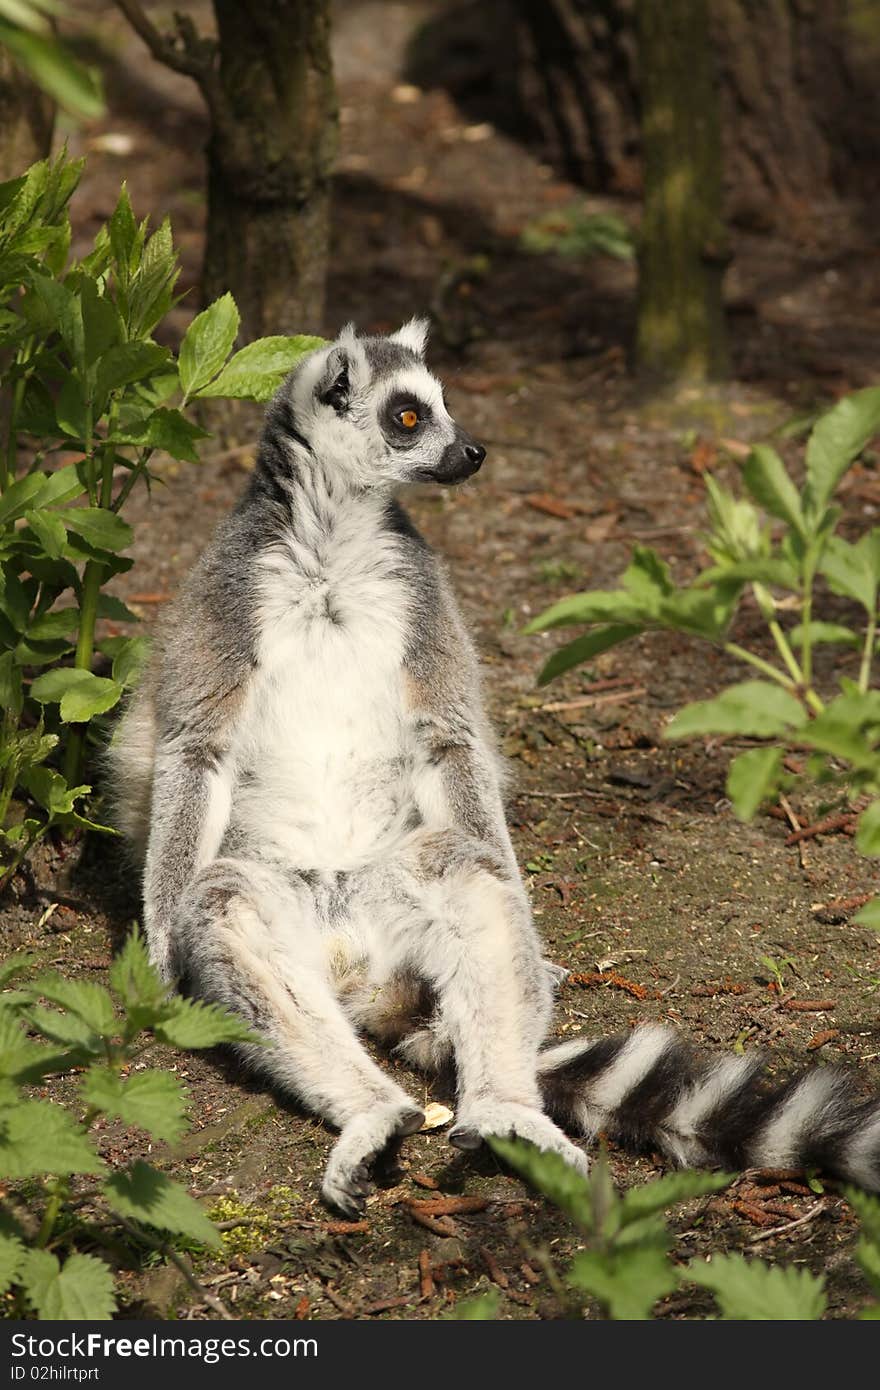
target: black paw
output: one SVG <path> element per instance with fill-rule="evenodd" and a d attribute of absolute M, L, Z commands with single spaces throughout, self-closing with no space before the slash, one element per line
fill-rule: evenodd
<path fill-rule="evenodd" d="M 478 1150 L 483 1144 L 482 1136 L 474 1129 L 465 1126 L 453 1128 L 449 1133 L 448 1138 L 450 1144 L 461 1151 L 470 1152 Z"/>

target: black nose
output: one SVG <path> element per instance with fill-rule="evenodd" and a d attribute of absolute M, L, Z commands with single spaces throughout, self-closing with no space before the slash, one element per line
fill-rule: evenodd
<path fill-rule="evenodd" d="M 469 462 L 478 467 L 482 464 L 486 456 L 486 450 L 483 446 L 474 443 L 466 445 L 464 451 L 465 455 Z"/>

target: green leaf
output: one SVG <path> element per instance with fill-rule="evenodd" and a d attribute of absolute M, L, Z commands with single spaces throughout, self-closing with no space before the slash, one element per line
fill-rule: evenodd
<path fill-rule="evenodd" d="M 79 535 L 91 545 L 97 548 L 115 553 L 126 548 L 131 544 L 133 533 L 131 526 L 110 510 L 103 508 L 77 507 L 65 512 L 65 523 L 68 529 Z"/>
<path fill-rule="evenodd" d="M 46 704 L 60 702 L 60 714 L 64 722 L 78 723 L 86 722 L 95 715 L 105 712 L 117 704 L 123 689 L 116 681 L 102 677 L 98 677 L 87 671 L 66 667 L 47 672 L 35 679 L 31 686 L 31 694 L 39 703 Z"/>
<path fill-rule="evenodd" d="M 806 535 L 806 525 L 799 493 L 787 472 L 781 459 L 775 450 L 765 444 L 753 447 L 743 467 L 743 479 L 754 500 L 772 515 L 783 520 L 801 535 Z"/>
<path fill-rule="evenodd" d="M 45 613 L 29 625 L 28 632 L 28 637 L 37 640 L 49 640 L 69 635 L 77 631 L 79 623 L 79 611 L 77 607 L 69 606 L 61 609 L 55 609 Z"/>
<path fill-rule="evenodd" d="M 612 1320 L 648 1320 L 657 1300 L 678 1286 L 678 1274 L 665 1249 L 646 1245 L 633 1245 L 602 1251 L 583 1251 L 577 1254 L 566 1277 L 568 1283 L 598 1299 Z"/>
<path fill-rule="evenodd" d="M 39 805 L 48 811 L 53 819 L 69 814 L 74 808 L 75 802 L 92 789 L 85 785 L 70 788 L 64 777 L 50 768 L 33 765 L 35 758 L 30 766 L 22 769 L 20 773 L 21 783 Z"/>
<path fill-rule="evenodd" d="M 194 318 L 187 331 L 181 344 L 178 361 L 181 386 L 185 400 L 206 386 L 219 372 L 231 351 L 239 326 L 239 314 L 232 295 L 227 292 Z"/>
<path fill-rule="evenodd" d="M 15 662 L 15 655 L 13 651 L 7 651 L 0 654 L 0 709 L 9 710 L 15 716 L 20 715 L 23 707 L 22 674 Z"/>
<path fill-rule="evenodd" d="M 27 969 L 34 962 L 34 957 L 26 952 L 15 952 L 0 962 L 0 989 L 5 988 L 14 977 Z"/>
<path fill-rule="evenodd" d="M 0 1230 L 0 1295 L 4 1294 L 16 1280 L 18 1273 L 22 1266 L 26 1252 L 23 1243 L 16 1237 Z"/>
<path fill-rule="evenodd" d="M 88 1105 L 148 1131 L 157 1139 L 175 1143 L 186 1127 L 184 1092 L 180 1082 L 171 1074 L 154 1070 L 133 1073 L 126 1081 L 105 1066 L 95 1065 L 86 1073 L 81 1094 Z"/>
<path fill-rule="evenodd" d="M 207 1048 L 224 1043 L 248 1042 L 252 1043 L 263 1041 L 242 1019 L 218 1006 L 198 1000 L 189 1000 L 176 996 L 169 1001 L 170 1013 L 155 1025 L 156 1036 L 164 1041 L 183 1048 Z"/>
<path fill-rule="evenodd" d="M 808 514 L 815 519 L 821 515 L 850 464 L 880 429 L 880 387 L 871 387 L 846 396 L 820 418 L 810 436 L 806 451 L 807 478 L 805 488 L 805 504 Z"/>
<path fill-rule="evenodd" d="M 136 685 L 149 656 L 150 644 L 146 637 L 133 637 L 123 641 L 113 658 L 112 677 L 124 690 Z"/>
<path fill-rule="evenodd" d="M 75 1173 L 95 1174 L 105 1166 L 94 1150 L 87 1136 L 67 1110 L 54 1103 L 35 1100 L 26 1100 L 5 1111 L 0 1122 L 0 1176 L 16 1179 L 43 1174 L 65 1176 Z"/>
<path fill-rule="evenodd" d="M 782 749 L 770 747 L 750 750 L 737 756 L 731 763 L 728 771 L 726 789 L 737 817 L 744 822 L 752 820 L 762 803 L 777 791 L 784 753 Z"/>
<path fill-rule="evenodd" d="M 806 714 L 799 701 L 782 687 L 754 679 L 732 686 L 713 699 L 689 704 L 672 720 L 665 730 L 665 738 L 674 739 L 707 734 L 735 734 L 753 737 L 777 737 L 806 724 Z"/>
<path fill-rule="evenodd" d="M 31 1028 L 50 1040 L 65 1047 L 83 1049 L 87 1052 L 96 1053 L 102 1050 L 102 1042 L 96 1033 L 80 1018 L 73 1014 L 60 1012 L 40 1005 L 35 1005 L 24 1011 L 23 1015 Z"/>
<path fill-rule="evenodd" d="M 263 401 L 270 398 L 293 367 L 302 357 L 327 343 L 323 338 L 302 335 L 293 337 L 273 336 L 259 339 L 247 345 L 234 355 L 215 379 L 197 391 L 198 396 L 237 398 Z"/>
<path fill-rule="evenodd" d="M 28 1301 L 40 1320 L 59 1321 L 110 1320 L 117 1306 L 112 1272 L 104 1261 L 94 1256 L 76 1253 L 69 1256 L 62 1268 L 57 1257 L 44 1249 L 33 1249 L 28 1252 L 20 1273 L 20 1280 Z"/>
<path fill-rule="evenodd" d="M 167 349 L 151 342 L 136 341 L 117 345 L 103 357 L 98 366 L 96 377 L 96 394 L 102 398 L 121 386 L 146 379 L 166 368 L 173 359 Z"/>
<path fill-rule="evenodd" d="M 623 1194 L 620 1205 L 621 1226 L 624 1228 L 647 1217 L 663 1213 L 677 1203 L 723 1190 L 735 1179 L 733 1174 L 707 1172 L 694 1170 L 684 1170 L 669 1173 L 659 1178 L 632 1188 Z"/>
<path fill-rule="evenodd" d="M 855 839 L 857 849 L 863 854 L 870 857 L 880 856 L 880 797 L 871 803 L 862 813 L 858 822 Z"/>
<path fill-rule="evenodd" d="M 145 943 L 140 931 L 136 929 L 127 937 L 122 949 L 112 962 L 109 972 L 109 982 L 111 987 L 120 997 L 127 1011 L 137 1007 L 153 1008 L 164 1003 L 168 995 L 168 987 L 150 963 Z"/>
<path fill-rule="evenodd" d="M 589 1181 L 579 1173 L 558 1154 L 541 1150 L 534 1145 L 523 1140 L 490 1136 L 486 1141 L 495 1153 L 585 1230 L 591 1229 L 593 1224 L 593 1204 Z"/>
<path fill-rule="evenodd" d="M 144 448 L 160 449 L 183 461 L 199 463 L 199 457 L 196 447 L 197 441 L 209 437 L 209 433 L 185 418 L 179 410 L 161 407 L 152 412 L 146 419 L 119 430 L 113 437 L 115 442 L 134 445 Z"/>
<path fill-rule="evenodd" d="M 635 626 L 609 625 L 601 628 L 596 628 L 556 651 L 547 661 L 541 671 L 538 680 L 540 686 L 548 684 L 551 680 L 568 670 L 589 660 L 600 653 L 640 633 L 644 629 Z"/>
<path fill-rule="evenodd" d="M 0 525 L 4 525 L 21 517 L 44 492 L 46 479 L 42 473 L 36 472 L 24 476 L 11 483 L 0 496 Z"/>
<path fill-rule="evenodd" d="M 872 552 L 861 545 L 852 545 L 838 536 L 832 536 L 827 542 L 819 567 L 833 592 L 856 600 L 872 615 L 876 607 L 877 579 L 873 566 Z"/>
<path fill-rule="evenodd" d="M 113 1174 L 104 1186 L 103 1193 L 111 1209 L 122 1216 L 159 1229 L 190 1237 L 212 1247 L 220 1246 L 220 1238 L 216 1229 L 197 1202 L 179 1185 L 143 1161 L 136 1161 L 129 1170 Z"/>
<path fill-rule="evenodd" d="M 85 339 L 81 303 L 77 294 L 59 281 L 40 274 L 32 274 L 31 283 L 40 302 L 51 315 L 75 366 L 85 369 Z"/>
<path fill-rule="evenodd" d="M 810 645 L 837 644 L 858 648 L 862 643 L 858 634 L 843 625 L 821 621 L 812 621 L 807 625 L 799 624 L 791 630 L 788 636 L 792 645 L 798 648 L 803 647 L 806 627 L 809 631 Z"/>
<path fill-rule="evenodd" d="M 650 620 L 651 614 L 626 591 L 597 591 L 569 596 L 560 600 L 528 623 L 523 630 L 526 635 L 559 626 L 586 623 L 599 623 L 608 621 L 628 625 L 642 626 Z"/>
<path fill-rule="evenodd" d="M 39 976 L 29 983 L 28 990 L 34 998 L 44 998 L 82 1019 L 93 1031 L 103 1036 L 111 1037 L 119 1032 L 119 1024 L 115 1014 L 112 998 L 107 990 L 97 982 L 75 979 L 64 976 L 56 971 Z"/>
<path fill-rule="evenodd" d="M 451 1320 L 494 1320 L 498 1317 L 500 1298 L 497 1290 L 491 1290 L 489 1293 L 459 1302 L 445 1315 Z"/>
<path fill-rule="evenodd" d="M 674 594 L 674 587 L 668 565 L 651 549 L 638 544 L 634 546 L 630 562 L 621 579 L 622 585 L 635 600 L 653 612 L 658 610 L 660 599 Z"/>
<path fill-rule="evenodd" d="M 854 916 L 852 920 L 855 922 L 875 930 L 880 930 L 880 897 L 875 897 L 863 906 Z"/>
<path fill-rule="evenodd" d="M 56 419 L 60 430 L 83 447 L 90 427 L 89 420 L 89 406 L 82 381 L 76 373 L 71 371 L 64 378 L 56 403 Z"/>
<path fill-rule="evenodd" d="M 26 521 L 49 557 L 56 560 L 61 558 L 64 545 L 68 534 L 59 516 L 45 510 L 38 511 L 31 509 L 25 513 Z"/>
<path fill-rule="evenodd" d="M 759 1260 L 747 1260 L 739 1254 L 714 1255 L 708 1264 L 690 1263 L 687 1267 L 687 1279 L 711 1290 L 717 1298 L 723 1318 L 728 1320 L 819 1320 L 827 1308 L 823 1280 L 806 1270 L 769 1265 Z"/>
<path fill-rule="evenodd" d="M 51 36 L 25 31 L 0 19 L 0 40 L 27 71 L 39 87 L 56 102 L 78 118 L 89 120 L 103 114 L 104 106 L 99 83 L 95 74 L 74 58 L 68 49 Z"/>
<path fill-rule="evenodd" d="M 117 311 L 112 301 L 102 296 L 94 279 L 80 272 L 76 278 L 80 295 L 84 333 L 84 359 L 86 367 L 90 367 L 119 342 L 121 327 Z"/>

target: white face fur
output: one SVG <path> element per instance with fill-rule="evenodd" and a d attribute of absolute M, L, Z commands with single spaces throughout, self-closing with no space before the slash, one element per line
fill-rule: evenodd
<path fill-rule="evenodd" d="M 389 337 L 358 337 L 352 325 L 346 326 L 334 343 L 311 354 L 288 381 L 285 388 L 297 432 L 313 456 L 358 488 L 387 488 L 397 484 L 426 481 L 454 484 L 478 471 L 486 451 L 458 426 L 448 412 L 441 384 L 423 364 L 428 322 L 415 318 Z"/>

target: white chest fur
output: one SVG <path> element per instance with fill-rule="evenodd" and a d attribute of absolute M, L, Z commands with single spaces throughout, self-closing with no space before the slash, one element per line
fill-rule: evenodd
<path fill-rule="evenodd" d="M 387 529 L 380 503 L 362 497 L 297 519 L 297 527 L 261 561 L 258 662 L 232 754 L 233 818 L 237 830 L 300 868 L 339 869 L 356 868 L 380 854 L 404 834 L 415 807 L 414 779 L 418 753 L 405 706 L 403 664 L 411 598 L 403 572 L 399 539 Z"/>

